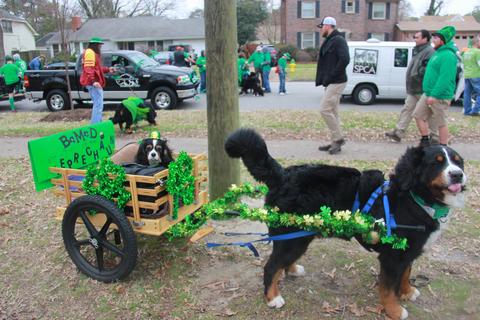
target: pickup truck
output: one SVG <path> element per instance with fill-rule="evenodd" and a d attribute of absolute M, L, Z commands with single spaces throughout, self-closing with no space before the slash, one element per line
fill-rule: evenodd
<path fill-rule="evenodd" d="M 145 99 L 150 99 L 154 108 L 166 110 L 175 108 L 183 99 L 193 98 L 196 94 L 200 79 L 192 69 L 159 64 L 148 56 L 138 51 L 121 50 L 110 52 L 106 51 L 101 54 L 103 66 L 117 68 L 115 73 L 105 73 L 106 85 L 104 89 L 104 101 L 119 101 L 133 95 Z M 80 55 L 76 63 L 75 69 L 66 70 L 27 70 L 24 77 L 26 93 L 26 97 L 35 101 L 46 100 L 47 106 L 51 111 L 61 111 L 69 108 L 70 101 L 67 97 L 67 74 L 70 79 L 72 100 L 80 103 L 90 99 L 88 92 L 79 82 L 82 69 L 82 55 Z"/>

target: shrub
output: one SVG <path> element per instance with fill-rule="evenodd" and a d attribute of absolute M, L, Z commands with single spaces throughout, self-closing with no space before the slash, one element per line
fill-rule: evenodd
<path fill-rule="evenodd" d="M 316 61 L 318 57 L 319 52 L 319 48 L 307 48 L 303 50 L 310 55 L 312 60 L 312 61 Z"/>
<path fill-rule="evenodd" d="M 65 53 L 63 52 L 61 52 L 59 53 L 51 59 L 51 61 L 52 63 L 57 62 L 64 62 L 66 57 Z M 69 54 L 68 57 L 68 61 L 71 62 L 76 62 L 77 57 L 73 54 Z"/>
<path fill-rule="evenodd" d="M 298 50 L 295 46 L 288 44 L 278 44 L 280 45 L 276 45 L 277 53 L 277 57 L 280 58 L 284 53 L 288 52 L 291 56 L 292 58 L 297 59 L 296 55 L 297 55 Z"/>

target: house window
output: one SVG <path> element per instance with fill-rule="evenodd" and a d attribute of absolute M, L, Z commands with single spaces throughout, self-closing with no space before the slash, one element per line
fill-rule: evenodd
<path fill-rule="evenodd" d="M 3 20 L 2 19 L 2 24 L 3 32 L 6 33 L 11 33 L 13 32 L 12 27 L 12 23 L 11 21 Z"/>
<path fill-rule="evenodd" d="M 404 48 L 397 48 L 395 49 L 394 58 L 394 67 L 407 67 L 408 63 L 408 49 Z"/>
<path fill-rule="evenodd" d="M 354 14 L 355 12 L 355 1 L 346 1 L 345 8 L 345 12 L 349 14 Z"/>
<path fill-rule="evenodd" d="M 59 45 L 57 44 L 53 44 L 53 55 L 56 56 L 59 52 Z"/>
<path fill-rule="evenodd" d="M 386 18 L 386 3 L 373 2 L 372 5 L 372 19 L 375 20 L 385 20 Z"/>
<path fill-rule="evenodd" d="M 316 47 L 315 46 L 315 33 L 311 32 L 305 32 L 301 34 L 303 35 L 302 36 L 301 49 L 310 48 Z"/>
<path fill-rule="evenodd" d="M 155 48 L 155 41 L 148 41 L 148 48 Z"/>
<path fill-rule="evenodd" d="M 315 18 L 315 3 L 313 2 L 302 2 L 302 18 Z"/>
<path fill-rule="evenodd" d="M 370 38 L 379 39 L 377 40 L 384 41 L 385 39 L 385 34 L 383 33 L 371 33 Z"/>
<path fill-rule="evenodd" d="M 118 44 L 119 50 L 135 50 L 134 47 L 134 42 L 119 42 Z"/>

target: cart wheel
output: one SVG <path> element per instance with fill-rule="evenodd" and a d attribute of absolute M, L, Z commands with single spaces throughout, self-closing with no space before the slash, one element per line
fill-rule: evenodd
<path fill-rule="evenodd" d="M 100 196 L 85 195 L 74 200 L 67 208 L 63 217 L 62 230 L 64 244 L 70 257 L 81 272 L 94 279 L 104 282 L 110 282 L 122 279 L 128 276 L 135 266 L 137 257 L 137 248 L 136 237 L 131 225 L 123 212 L 112 202 Z M 97 228 L 91 220 L 102 223 L 102 227 Z"/>

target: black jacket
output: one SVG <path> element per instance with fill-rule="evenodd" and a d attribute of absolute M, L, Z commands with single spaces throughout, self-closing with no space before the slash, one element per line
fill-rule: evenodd
<path fill-rule="evenodd" d="M 324 41 L 320 49 L 317 66 L 316 81 L 316 86 L 322 85 L 326 87 L 330 84 L 335 83 L 343 83 L 347 81 L 346 68 L 350 61 L 348 45 L 344 37 L 335 29 Z"/>

